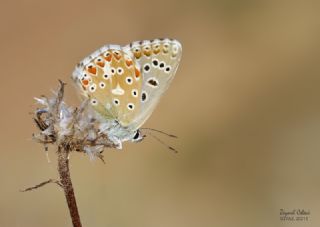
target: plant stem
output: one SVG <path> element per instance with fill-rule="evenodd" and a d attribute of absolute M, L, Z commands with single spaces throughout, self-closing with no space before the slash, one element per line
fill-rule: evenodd
<path fill-rule="evenodd" d="M 58 170 L 60 177 L 60 181 L 64 190 L 65 197 L 68 205 L 69 210 L 73 225 L 73 227 L 82 227 L 75 197 L 69 170 L 69 161 L 68 156 L 70 151 L 65 147 L 59 146 L 58 151 Z"/>

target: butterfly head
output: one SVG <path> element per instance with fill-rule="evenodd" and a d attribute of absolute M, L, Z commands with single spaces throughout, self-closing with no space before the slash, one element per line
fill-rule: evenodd
<path fill-rule="evenodd" d="M 133 136 L 131 140 L 131 142 L 137 142 L 135 143 L 140 142 L 147 136 L 143 134 L 142 134 L 140 130 L 139 129 L 135 131 Z"/>
<path fill-rule="evenodd" d="M 120 124 L 117 120 L 113 121 L 104 121 L 104 120 L 100 118 L 101 121 L 105 122 L 101 124 L 100 128 L 101 132 L 107 135 L 111 142 L 112 141 L 117 147 L 120 146 L 121 148 L 121 144 L 126 141 L 133 142 L 138 143 L 136 142 L 140 142 L 147 136 L 143 133 L 142 133 L 140 129 L 133 129 L 129 127 L 125 127 Z"/>

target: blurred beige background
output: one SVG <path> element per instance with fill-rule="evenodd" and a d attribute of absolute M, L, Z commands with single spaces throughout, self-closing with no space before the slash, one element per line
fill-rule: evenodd
<path fill-rule="evenodd" d="M 126 144 L 123 151 L 109 150 L 105 152 L 106 166 L 99 161 L 91 161 L 83 154 L 73 154 L 71 158 L 71 170 L 83 226 L 134 227 L 253 227 L 320 226 L 320 61 L 320 1 L 275 1 L 234 0 L 190 1 L 175 0 L 149 1 L 49 1 L 18 0 L 12 1 L 1 1 L 0 13 L 1 39 L 0 47 L 1 83 L 1 101 L 0 216 L 0 227 L 72 226 L 62 191 L 54 185 L 49 185 L 34 192 L 20 193 L 20 189 L 57 176 L 54 149 L 50 148 L 48 163 L 42 147 L 31 141 L 31 135 L 35 130 L 30 113 L 35 109 L 33 97 L 50 93 L 50 89 L 56 89 L 58 77 L 69 83 L 67 90 L 67 102 L 76 106 L 79 102 L 70 78 L 71 72 L 78 61 L 102 45 L 111 43 L 123 45 L 135 40 L 168 37 L 180 40 L 184 50 L 182 61 L 175 80 L 146 126 L 168 131 L 181 137 L 177 141 L 161 137 L 180 151 L 176 156 L 150 137 L 140 144 Z M 311 210 L 310 220 L 306 222 L 284 222 L 279 220 L 280 208 Z"/>

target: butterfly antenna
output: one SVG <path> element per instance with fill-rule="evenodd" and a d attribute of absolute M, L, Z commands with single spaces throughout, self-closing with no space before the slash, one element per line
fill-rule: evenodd
<path fill-rule="evenodd" d="M 154 135 L 149 132 L 146 133 L 149 135 L 159 142 L 167 148 L 175 153 L 178 153 L 178 151 L 174 148 L 168 145 L 160 139 Z"/>
<path fill-rule="evenodd" d="M 168 136 L 168 137 L 177 138 L 178 138 L 176 135 L 170 134 L 163 131 L 151 128 L 140 128 L 143 130 L 148 130 L 157 132 Z"/>

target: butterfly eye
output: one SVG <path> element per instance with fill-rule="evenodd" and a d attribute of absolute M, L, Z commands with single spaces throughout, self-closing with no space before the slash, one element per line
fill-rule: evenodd
<path fill-rule="evenodd" d="M 140 136 L 140 132 L 137 130 L 133 138 L 135 140 L 137 140 Z"/>
<path fill-rule="evenodd" d="M 103 89 L 105 88 L 105 83 L 104 82 L 100 82 L 99 85 L 100 88 Z"/>
<path fill-rule="evenodd" d="M 132 77 L 126 77 L 126 83 L 131 85 L 133 82 Z"/>
<path fill-rule="evenodd" d="M 96 88 L 96 86 L 97 85 L 93 84 L 89 87 L 90 92 L 95 92 Z"/>
<path fill-rule="evenodd" d="M 145 64 L 143 69 L 144 69 L 145 72 L 149 72 L 150 70 L 150 64 L 146 63 L 148 64 Z"/>
<path fill-rule="evenodd" d="M 133 110 L 134 108 L 134 104 L 132 103 L 128 103 L 127 107 L 129 110 Z"/>
<path fill-rule="evenodd" d="M 137 46 L 134 50 L 134 52 L 138 53 L 140 50 Z"/>
<path fill-rule="evenodd" d="M 95 106 L 98 104 L 98 101 L 95 99 L 91 99 L 91 103 L 94 107 Z"/>
<path fill-rule="evenodd" d="M 114 99 L 113 101 L 114 105 L 118 106 L 120 103 L 119 99 Z"/>
<path fill-rule="evenodd" d="M 133 138 L 132 139 L 133 142 L 141 142 L 144 138 L 144 137 L 138 129 L 134 134 Z"/>
<path fill-rule="evenodd" d="M 124 71 L 123 68 L 119 67 L 117 69 L 117 73 L 120 75 L 122 75 Z"/>
<path fill-rule="evenodd" d="M 138 92 L 137 89 L 133 89 L 131 93 L 133 97 L 137 97 L 138 96 Z"/>

